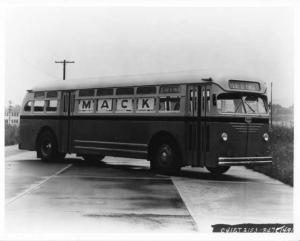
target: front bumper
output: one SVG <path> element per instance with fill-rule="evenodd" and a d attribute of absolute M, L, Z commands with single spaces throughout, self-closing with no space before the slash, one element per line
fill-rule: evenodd
<path fill-rule="evenodd" d="M 270 156 L 266 156 L 262 157 L 219 157 L 218 160 L 218 165 L 221 166 L 231 166 L 238 165 L 261 164 L 268 164 L 272 163 L 272 157 Z"/>

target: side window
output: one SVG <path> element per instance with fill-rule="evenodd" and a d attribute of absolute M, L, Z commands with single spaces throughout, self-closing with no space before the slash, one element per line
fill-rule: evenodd
<path fill-rule="evenodd" d="M 92 99 L 81 99 L 79 100 L 78 113 L 93 113 L 94 111 L 94 100 Z"/>
<path fill-rule="evenodd" d="M 207 90 L 207 96 L 206 94 L 207 102 L 207 112 L 210 112 L 211 105 L 210 94 L 210 90 Z"/>
<path fill-rule="evenodd" d="M 140 87 L 137 87 L 137 94 L 156 94 L 156 87 L 154 86 L 144 86 Z"/>
<path fill-rule="evenodd" d="M 94 89 L 81 89 L 83 90 L 79 90 L 79 95 L 80 97 L 89 96 L 94 96 Z"/>
<path fill-rule="evenodd" d="M 197 112 L 198 98 L 198 92 L 196 88 L 194 88 L 190 90 L 189 95 L 189 112 L 190 112 L 194 114 L 198 113 Z"/>
<path fill-rule="evenodd" d="M 103 113 L 112 112 L 112 99 L 98 99 L 97 106 L 97 113 Z"/>
<path fill-rule="evenodd" d="M 162 112 L 179 112 L 180 110 L 180 97 L 160 97 L 159 100 L 159 111 Z"/>
<path fill-rule="evenodd" d="M 40 92 L 35 92 L 34 94 L 34 98 L 44 97 L 45 96 L 45 92 L 39 91 Z"/>
<path fill-rule="evenodd" d="M 176 93 L 180 93 L 181 90 L 179 85 L 170 85 L 168 86 L 161 86 L 160 89 L 160 93 L 165 94 Z"/>
<path fill-rule="evenodd" d="M 147 98 L 138 98 L 137 101 L 137 111 L 140 112 L 154 111 L 155 109 L 155 98 L 151 97 Z"/>
<path fill-rule="evenodd" d="M 34 111 L 37 112 L 43 112 L 44 110 L 45 101 L 43 100 L 35 100 L 34 103 Z"/>
<path fill-rule="evenodd" d="M 33 101 L 28 101 L 24 106 L 24 111 L 26 112 L 30 112 L 31 110 L 32 104 L 33 106 Z"/>
<path fill-rule="evenodd" d="M 56 100 L 46 100 L 46 112 L 56 112 L 57 110 L 58 101 Z"/>
<path fill-rule="evenodd" d="M 117 99 L 117 112 L 133 112 L 133 99 L 131 98 L 119 98 L 121 99 Z"/>
<path fill-rule="evenodd" d="M 57 98 L 57 91 L 50 91 L 46 93 L 46 98 Z"/>
<path fill-rule="evenodd" d="M 101 89 L 97 89 L 97 96 L 104 96 L 113 95 L 113 89 L 111 88 L 99 88 Z"/>
<path fill-rule="evenodd" d="M 133 95 L 134 93 L 134 88 L 130 87 L 121 87 L 123 88 L 118 88 L 116 91 L 116 95 Z"/>

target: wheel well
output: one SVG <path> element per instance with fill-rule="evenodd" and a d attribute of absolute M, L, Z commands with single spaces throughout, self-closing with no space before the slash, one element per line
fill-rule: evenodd
<path fill-rule="evenodd" d="M 170 143 L 174 145 L 178 156 L 178 160 L 182 163 L 182 153 L 179 145 L 176 139 L 171 133 L 165 131 L 161 131 L 152 136 L 148 145 L 148 160 L 150 160 L 151 161 L 155 152 L 155 149 L 158 143 L 164 140 L 167 141 L 172 142 Z"/>
<path fill-rule="evenodd" d="M 54 137 L 56 142 L 57 142 L 57 138 L 53 130 L 53 129 L 48 126 L 45 126 L 41 128 L 38 133 L 36 137 L 35 144 L 36 150 L 38 150 L 38 141 L 41 134 L 42 133 L 46 131 L 47 131 L 51 132 Z"/>

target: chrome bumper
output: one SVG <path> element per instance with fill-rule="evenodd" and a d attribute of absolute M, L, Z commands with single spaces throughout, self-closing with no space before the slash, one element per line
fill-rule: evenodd
<path fill-rule="evenodd" d="M 221 166 L 229 166 L 238 165 L 261 164 L 265 164 L 272 163 L 272 158 L 271 156 L 268 156 L 264 157 L 219 157 L 218 160 L 218 165 Z"/>

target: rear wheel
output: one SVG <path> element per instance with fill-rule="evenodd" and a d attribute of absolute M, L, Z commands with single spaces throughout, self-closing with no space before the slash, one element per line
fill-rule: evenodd
<path fill-rule="evenodd" d="M 100 161 L 106 156 L 103 155 L 87 154 L 81 156 L 83 157 L 85 161 L 93 163 Z"/>
<path fill-rule="evenodd" d="M 220 175 L 226 172 L 230 169 L 230 166 L 223 166 L 219 167 L 206 167 L 212 174 L 216 175 Z"/>
<path fill-rule="evenodd" d="M 65 157 L 65 153 L 62 153 L 58 152 L 58 147 L 56 139 L 53 133 L 52 132 L 47 130 L 47 131 L 42 132 L 39 136 L 37 146 L 38 157 L 39 155 L 43 161 L 51 161 L 63 159 Z"/>
<path fill-rule="evenodd" d="M 175 148 L 175 146 L 172 142 L 168 141 L 163 141 L 158 144 L 155 149 L 151 162 L 151 169 L 160 172 L 168 174 L 175 174 L 179 172 L 180 168 L 180 166 L 178 162 L 178 153 Z"/>

